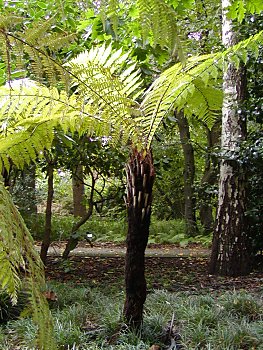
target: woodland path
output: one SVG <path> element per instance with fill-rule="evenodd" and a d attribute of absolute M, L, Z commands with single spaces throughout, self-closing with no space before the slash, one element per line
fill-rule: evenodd
<path fill-rule="evenodd" d="M 182 291 L 191 291 L 191 293 L 220 293 L 224 290 L 239 290 L 241 289 L 262 294 L 263 280 L 263 271 L 254 271 L 248 276 L 244 276 L 236 278 L 213 276 L 207 274 L 209 255 L 209 250 L 197 245 L 193 245 L 183 248 L 176 245 L 155 245 L 148 246 L 146 251 L 145 268 L 148 290 L 161 289 L 165 289 L 173 292 Z M 46 275 L 47 281 L 53 280 L 57 281 L 74 283 L 92 287 L 107 286 L 119 289 L 124 288 L 125 250 L 125 244 L 120 244 L 94 242 L 94 248 L 85 242 L 80 242 L 77 248 L 72 251 L 70 255 L 70 259 L 63 263 L 60 258 L 62 252 L 66 242 L 53 242 L 49 251 L 46 269 Z"/>
<path fill-rule="evenodd" d="M 147 258 L 148 257 L 208 257 L 210 253 L 209 249 L 201 247 L 197 245 L 193 245 L 185 247 L 181 247 L 177 245 L 171 244 L 152 244 L 147 247 L 145 254 Z M 100 257 L 120 257 L 124 256 L 126 251 L 125 244 L 105 243 L 94 243 L 93 247 L 90 246 L 90 244 L 84 242 L 80 242 L 76 248 L 70 252 L 70 256 L 75 256 L 90 257 L 95 256 Z M 48 251 L 48 256 L 61 256 L 65 246 L 66 242 L 53 242 L 50 247 Z M 41 245 L 37 244 L 37 250 L 40 250 L 40 246 Z"/>

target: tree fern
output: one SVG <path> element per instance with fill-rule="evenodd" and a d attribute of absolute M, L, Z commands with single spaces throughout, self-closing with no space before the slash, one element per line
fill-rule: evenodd
<path fill-rule="evenodd" d="M 56 87 L 49 88 L 43 85 L 24 80 L 0 88 L 0 121 L 2 125 L 0 151 L 1 167 L 9 168 L 9 162 L 12 161 L 19 169 L 28 163 L 43 151 L 45 147 L 50 148 L 53 138 L 53 131 L 56 126 L 60 126 L 65 132 L 68 130 L 91 134 L 95 133 L 102 136 L 111 135 L 112 142 L 117 142 L 121 137 L 124 144 L 132 135 L 139 137 L 138 129 L 136 127 L 136 120 L 130 116 L 139 114 L 136 98 L 141 94 L 141 81 L 139 72 L 133 62 L 129 62 L 128 54 L 123 54 L 121 50 L 115 51 L 108 47 L 103 46 L 91 50 L 80 55 L 64 67 L 71 77 L 70 89 L 75 92 L 69 95 L 67 91 L 58 91 Z"/>
<path fill-rule="evenodd" d="M 17 295 L 23 285 L 29 296 L 30 309 L 33 315 L 33 319 L 38 327 L 38 336 L 36 345 L 39 349 L 48 350 L 56 349 L 52 332 L 53 330 L 51 315 L 48 308 L 47 302 L 42 293 L 45 286 L 43 266 L 39 256 L 34 247 L 34 242 L 21 217 L 18 211 L 14 205 L 9 194 L 0 181 L 0 230 L 1 234 L 0 247 L 0 286 L 2 290 L 6 291 L 9 295 L 13 304 L 16 304 L 18 299 Z"/>

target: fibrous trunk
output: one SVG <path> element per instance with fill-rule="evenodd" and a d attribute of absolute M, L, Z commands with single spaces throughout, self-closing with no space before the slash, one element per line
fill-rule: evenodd
<path fill-rule="evenodd" d="M 245 76 L 244 72 L 241 68 L 237 70 L 233 65 L 229 64 L 229 66 L 225 69 L 223 79 L 223 85 L 224 97 L 222 115 L 222 133 L 221 142 L 222 152 L 226 155 L 220 164 L 219 198 L 215 232 L 213 241 L 212 252 L 209 270 L 213 274 L 232 276 L 244 275 L 250 272 L 249 251 L 248 239 L 246 233 L 246 222 L 245 218 L 246 204 L 246 181 L 245 170 L 238 159 L 240 146 L 245 139 L 246 135 L 246 127 L 245 118 L 240 109 L 240 103 L 244 100 L 245 86 Z M 233 45 L 236 41 L 235 33 L 233 29 L 231 21 L 226 17 L 226 9 L 230 4 L 228 0 L 223 0 L 223 41 L 226 47 Z"/>
<path fill-rule="evenodd" d="M 146 299 L 145 261 L 145 251 L 148 241 L 150 221 L 152 197 L 152 190 L 154 179 L 154 171 L 152 155 L 150 150 L 138 152 L 135 148 L 131 155 L 126 169 L 127 175 L 127 195 L 128 223 L 127 246 L 125 268 L 125 276 L 126 298 L 124 308 L 124 316 L 128 324 L 132 327 L 137 328 L 141 324 L 143 316 L 143 306 Z"/>

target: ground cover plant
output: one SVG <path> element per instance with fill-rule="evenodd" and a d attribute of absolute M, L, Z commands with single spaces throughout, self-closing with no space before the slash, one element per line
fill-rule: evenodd
<path fill-rule="evenodd" d="M 49 301 L 54 319 L 55 334 L 59 349 L 78 350 L 108 349 L 117 350 L 128 349 L 148 350 L 154 344 L 161 349 L 168 349 L 173 339 L 177 349 L 207 349 L 224 350 L 247 349 L 263 349 L 263 310 L 262 285 L 263 273 L 255 272 L 247 276 L 236 278 L 207 276 L 207 257 L 184 257 L 170 258 L 146 257 L 146 272 L 148 284 L 148 294 L 143 325 L 137 333 L 128 330 L 122 317 L 124 294 L 124 257 L 82 257 L 72 256 L 67 267 L 54 257 L 49 257 L 46 270 L 47 282 L 47 289 L 56 293 L 56 298 Z M 0 327 L 1 347 L 6 350 L 17 349 L 25 350 L 34 349 L 33 345 L 36 329 L 29 317 L 9 321 Z"/>

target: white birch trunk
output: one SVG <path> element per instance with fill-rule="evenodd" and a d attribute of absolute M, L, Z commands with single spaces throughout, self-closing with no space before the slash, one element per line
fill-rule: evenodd
<path fill-rule="evenodd" d="M 222 124 L 221 147 L 225 159 L 222 159 L 220 166 L 219 194 L 216 224 L 210 264 L 210 273 L 233 276 L 243 275 L 249 273 L 249 267 L 248 248 L 245 229 L 245 173 L 237 159 L 241 143 L 245 140 L 246 134 L 246 123 L 244 117 L 240 111 L 240 104 L 244 98 L 244 71 L 241 69 L 237 70 L 231 63 L 224 67 L 223 82 L 223 87 L 224 97 L 222 111 Z M 230 4 L 230 0 L 222 0 L 223 23 L 222 26 L 222 40 L 225 47 L 228 48 L 236 43 L 236 33 L 233 28 L 233 24 L 231 20 L 227 18 L 227 8 Z"/>

